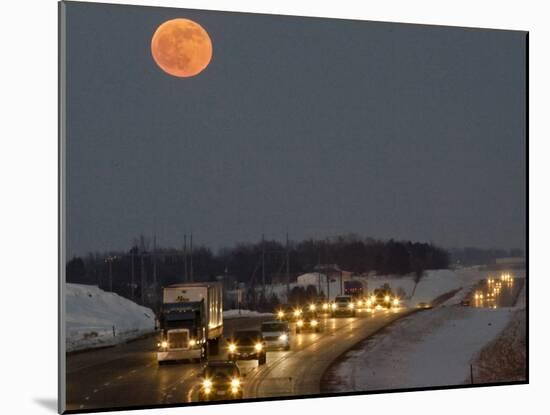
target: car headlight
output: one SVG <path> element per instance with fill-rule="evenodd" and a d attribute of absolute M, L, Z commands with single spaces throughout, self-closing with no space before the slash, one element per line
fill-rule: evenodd
<path fill-rule="evenodd" d="M 189 342 L 189 346 L 194 347 L 192 346 L 196 346 L 197 342 L 195 339 L 190 339 Z"/>
<path fill-rule="evenodd" d="M 331 303 L 331 307 L 334 311 L 337 307 L 337 306 L 334 302 L 332 305 Z"/>
<path fill-rule="evenodd" d="M 312 320 L 311 322 L 311 326 L 314 327 L 316 327 L 318 324 L 317 320 Z"/>
<path fill-rule="evenodd" d="M 288 340 L 288 336 L 287 334 L 283 334 L 279 336 L 279 340 L 282 341 L 286 341 Z"/>
<path fill-rule="evenodd" d="M 390 300 L 390 296 L 388 295 L 387 295 L 384 297 L 384 301 L 387 302 L 391 301 Z"/>
<path fill-rule="evenodd" d="M 323 310 L 327 310 L 329 306 L 327 303 L 324 303 L 322 306 Z"/>
<path fill-rule="evenodd" d="M 237 344 L 232 343 L 228 345 L 230 346 L 228 347 L 230 352 L 235 352 L 237 348 L 236 345 Z"/>
<path fill-rule="evenodd" d="M 301 315 L 301 311 L 299 310 L 295 310 L 294 312 L 294 316 L 297 317 Z"/>
<path fill-rule="evenodd" d="M 204 379 L 202 385 L 205 390 L 210 390 L 212 387 L 212 381 L 208 379 Z"/>
<path fill-rule="evenodd" d="M 369 299 L 366 301 L 366 304 L 369 308 L 372 304 L 372 301 L 373 300 Z"/>
<path fill-rule="evenodd" d="M 168 346 L 168 342 L 166 341 L 162 341 L 160 344 L 161 347 L 163 348 L 167 348 Z"/>
<path fill-rule="evenodd" d="M 261 351 L 263 347 L 261 343 L 256 343 L 255 346 L 254 345 L 256 351 Z"/>
<path fill-rule="evenodd" d="M 297 323 L 297 326 L 302 327 L 304 323 L 303 320 L 299 320 Z"/>
<path fill-rule="evenodd" d="M 393 305 L 396 306 L 400 305 L 399 304 L 399 299 L 397 298 L 396 297 L 393 301 Z"/>
<path fill-rule="evenodd" d="M 361 307 L 363 306 L 363 301 L 361 300 L 360 299 L 357 303 L 358 306 Z"/>
<path fill-rule="evenodd" d="M 282 318 L 284 317 L 284 313 L 283 311 L 279 311 L 277 314 L 278 318 Z"/>
<path fill-rule="evenodd" d="M 354 308 L 354 304 L 353 303 L 349 303 L 348 306 L 349 309 L 353 309 Z"/>
<path fill-rule="evenodd" d="M 309 306 L 309 310 L 311 311 L 315 311 L 316 307 L 316 305 L 314 304 L 310 304 Z"/>
<path fill-rule="evenodd" d="M 234 388 L 239 388 L 240 384 L 240 380 L 237 378 L 235 378 L 231 380 L 231 387 Z"/>

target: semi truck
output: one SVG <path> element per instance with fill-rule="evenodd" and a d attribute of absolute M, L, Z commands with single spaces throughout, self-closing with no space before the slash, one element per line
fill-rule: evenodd
<path fill-rule="evenodd" d="M 158 344 L 157 360 L 160 364 L 167 361 L 185 360 L 200 361 L 206 359 L 209 354 L 217 354 L 219 349 L 219 343 L 223 333 L 223 299 L 222 287 L 220 283 L 208 282 L 210 283 L 191 283 L 171 285 L 163 288 L 162 304 L 159 316 L 160 340 Z"/>

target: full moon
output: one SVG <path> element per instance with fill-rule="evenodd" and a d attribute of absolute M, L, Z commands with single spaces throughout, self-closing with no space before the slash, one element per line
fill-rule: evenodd
<path fill-rule="evenodd" d="M 203 71 L 208 65 L 212 57 L 212 42 L 206 30 L 199 24 L 191 20 L 179 18 L 163 22 L 156 30 L 151 41 L 151 50 L 153 58 L 159 67 L 168 74 L 178 77 L 191 77 L 196 75 Z"/>

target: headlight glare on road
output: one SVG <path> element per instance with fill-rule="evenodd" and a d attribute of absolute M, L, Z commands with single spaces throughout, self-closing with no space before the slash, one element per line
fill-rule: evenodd
<path fill-rule="evenodd" d="M 299 320 L 298 322 L 297 320 L 297 325 L 298 327 L 302 327 L 304 323 L 303 320 Z"/>
<path fill-rule="evenodd" d="M 288 336 L 287 334 L 283 334 L 279 336 L 279 340 L 282 341 L 286 341 L 288 340 Z"/>
<path fill-rule="evenodd" d="M 261 343 L 256 343 L 255 346 L 255 350 L 257 351 L 261 351 L 263 347 Z"/>
<path fill-rule="evenodd" d="M 239 392 L 239 388 L 237 387 L 232 387 L 231 391 L 233 394 L 237 394 Z"/>
<path fill-rule="evenodd" d="M 236 344 L 232 343 L 230 343 L 228 348 L 230 352 L 235 352 L 237 347 L 236 348 Z"/>

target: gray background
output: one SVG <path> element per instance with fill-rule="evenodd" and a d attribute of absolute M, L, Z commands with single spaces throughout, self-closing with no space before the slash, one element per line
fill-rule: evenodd
<path fill-rule="evenodd" d="M 432 241 L 446 247 L 471 246 L 509 248 L 525 246 L 526 185 L 525 116 L 525 33 L 519 32 L 196 11 L 188 10 L 67 3 L 67 256 L 98 250 L 127 249 L 138 234 L 156 235 L 160 246 L 180 246 L 185 233 L 193 232 L 195 241 L 217 249 L 241 241 L 256 241 L 262 236 L 281 239 L 288 229 L 292 240 L 354 232 L 365 236 Z M 165 20 L 179 17 L 192 18 L 209 32 L 214 50 L 211 65 L 196 78 L 178 79 L 163 73 L 151 59 L 150 40 L 155 28 Z"/>

